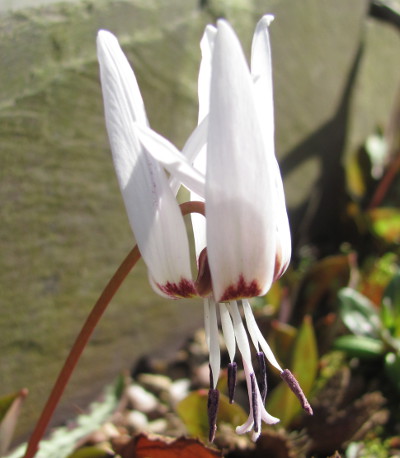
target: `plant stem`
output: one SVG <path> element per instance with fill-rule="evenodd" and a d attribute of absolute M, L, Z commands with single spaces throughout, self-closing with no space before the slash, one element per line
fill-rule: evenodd
<path fill-rule="evenodd" d="M 91 311 L 73 345 L 56 381 L 28 443 L 24 458 L 33 458 L 37 452 L 39 443 L 43 436 L 71 376 L 95 328 L 113 297 L 129 273 L 141 257 L 138 247 L 135 245 L 111 278 Z M 193 201 L 191 202 L 186 202 L 180 205 L 183 216 L 189 213 L 199 213 L 205 215 L 204 202 Z"/>

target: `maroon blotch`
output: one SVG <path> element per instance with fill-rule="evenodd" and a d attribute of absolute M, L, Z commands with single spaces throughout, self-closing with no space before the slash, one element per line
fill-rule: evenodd
<path fill-rule="evenodd" d="M 174 299 L 179 298 L 189 298 L 197 295 L 195 287 L 193 282 L 187 279 L 181 278 L 180 282 L 176 283 L 168 282 L 162 285 L 157 283 L 158 288 L 165 294 Z"/>
<path fill-rule="evenodd" d="M 261 295 L 261 289 L 255 280 L 253 280 L 250 282 L 246 282 L 242 274 L 238 278 L 237 284 L 233 284 L 226 288 L 222 296 L 218 301 L 223 302 L 244 298 L 255 297 Z"/>

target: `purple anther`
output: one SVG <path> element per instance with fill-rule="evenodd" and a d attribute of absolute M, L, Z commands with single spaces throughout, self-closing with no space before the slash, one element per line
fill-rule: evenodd
<path fill-rule="evenodd" d="M 261 397 L 263 404 L 265 404 L 266 397 L 267 393 L 267 380 L 266 361 L 265 356 L 263 352 L 258 352 L 257 355 L 259 367 L 259 385 Z"/>
<path fill-rule="evenodd" d="M 209 431 L 209 442 L 214 442 L 217 427 L 216 424 L 218 410 L 219 400 L 219 391 L 216 389 L 209 389 L 207 407 L 208 411 Z"/>
<path fill-rule="evenodd" d="M 299 400 L 304 411 L 309 415 L 313 415 L 313 411 L 297 380 L 291 372 L 286 368 L 280 375 L 282 379 L 286 382 L 289 387 Z"/>
<path fill-rule="evenodd" d="M 229 402 L 232 404 L 234 401 L 235 390 L 236 386 L 237 372 L 237 366 L 236 362 L 233 362 L 228 364 L 228 388 Z"/>
<path fill-rule="evenodd" d="M 257 398 L 256 385 L 255 374 L 251 372 L 250 376 L 251 384 L 251 399 L 253 416 L 254 428 L 254 432 L 258 434 L 258 427 L 259 427 L 257 419 L 258 415 L 258 405 Z"/>

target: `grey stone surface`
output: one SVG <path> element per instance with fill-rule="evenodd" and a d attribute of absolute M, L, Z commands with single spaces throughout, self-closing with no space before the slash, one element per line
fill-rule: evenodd
<path fill-rule="evenodd" d="M 344 188 L 343 151 L 349 156 L 375 125 L 386 121 L 398 77 L 394 57 L 398 49 L 398 35 L 384 25 L 367 18 L 367 0 L 293 0 L 247 1 L 142 0 L 120 1 L 97 0 L 51 4 L 29 9 L 24 5 L 14 11 L 0 9 L 0 214 L 1 218 L 0 297 L 0 348 L 1 395 L 25 385 L 32 391 L 25 408 L 20 433 L 29 431 L 80 325 L 105 284 L 133 242 L 113 172 L 104 125 L 94 40 L 99 27 L 112 30 L 119 38 L 135 69 L 153 127 L 181 147 L 196 122 L 196 82 L 200 55 L 198 43 L 205 25 L 223 15 L 233 22 L 248 52 L 254 25 L 263 12 L 272 12 L 277 17 L 271 29 L 274 69 L 277 141 L 296 238 L 307 241 L 309 225 L 326 210 L 314 239 L 327 238 L 334 232 Z M 131 275 L 108 310 L 82 360 L 59 410 L 58 420 L 72 415 L 74 403 L 82 407 L 99 392 L 102 386 L 142 354 L 177 345 L 179 340 L 201 323 L 202 302 L 163 301 L 148 287 L 144 265 Z M 303 215 L 310 215 L 305 225 Z M 364 55 L 359 52 L 364 42 Z"/>

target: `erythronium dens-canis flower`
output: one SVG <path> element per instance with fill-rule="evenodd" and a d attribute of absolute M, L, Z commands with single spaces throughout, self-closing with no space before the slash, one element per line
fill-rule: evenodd
<path fill-rule="evenodd" d="M 228 390 L 231 403 L 234 396 L 237 366 L 235 360 L 236 348 L 241 355 L 248 390 L 250 410 L 248 420 L 236 430 L 240 434 L 253 430 L 253 441 L 261 434 L 261 421 L 271 425 L 280 421 L 267 412 L 264 405 L 267 392 L 265 358 L 281 375 L 299 399 L 306 412 L 312 414 L 311 408 L 294 376 L 287 370 L 282 369 L 257 325 L 248 299 L 266 294 L 274 281 L 284 273 L 289 263 L 291 252 L 290 232 L 280 171 L 275 155 L 271 54 L 268 28 L 273 16 L 266 15 L 257 23 L 252 44 L 250 70 L 238 39 L 228 22 L 219 19 L 216 27 L 207 26 L 201 43 L 202 57 L 199 75 L 199 114 L 198 125 L 180 152 L 167 140 L 149 127 L 142 98 L 133 72 L 115 37 L 108 31 L 99 31 L 97 43 L 106 122 L 116 173 L 131 226 L 141 253 L 148 268 L 150 283 L 155 291 L 165 297 L 174 298 L 198 296 L 204 297 L 205 327 L 210 356 L 210 383 L 208 408 L 211 442 L 215 436 L 219 394 L 216 387 L 220 369 L 218 318 L 219 313 L 222 332 L 230 358 L 228 369 Z M 191 191 L 191 200 L 204 202 L 206 216 L 192 215 L 198 270 L 197 279 L 192 278 L 189 255 L 189 244 L 182 216 L 175 197 L 181 183 Z M 255 378 L 248 335 L 256 351 L 261 377 Z M 240 305 L 243 311 L 244 321 L 240 312 Z M 170 173 L 169 179 L 163 169 Z"/>

